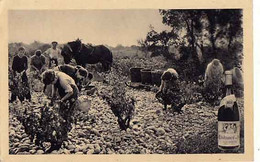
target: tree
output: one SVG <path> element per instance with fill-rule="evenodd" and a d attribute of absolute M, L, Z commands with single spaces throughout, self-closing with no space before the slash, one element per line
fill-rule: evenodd
<path fill-rule="evenodd" d="M 211 43 L 214 54 L 216 51 L 216 44 L 215 44 L 217 39 L 225 37 L 228 41 L 228 48 L 230 51 L 231 45 L 235 37 L 243 35 L 242 34 L 242 15 L 241 10 L 234 9 L 222 10 L 216 9 L 218 10 L 205 10 L 203 11 L 207 20 L 207 24 L 206 28 L 209 33 L 210 37 L 209 39 Z"/>
<path fill-rule="evenodd" d="M 207 63 L 214 58 L 218 58 L 223 62 L 224 66 L 232 66 L 235 64 L 241 64 L 238 55 L 242 53 L 242 15 L 242 10 L 236 9 L 220 9 L 180 10 L 172 10 L 174 9 L 164 10 L 160 9 L 159 12 L 162 17 L 162 23 L 170 27 L 171 31 L 156 32 L 151 25 L 149 31 L 145 39 L 141 43 L 146 46 L 147 51 L 153 52 L 151 56 L 161 54 L 167 58 L 172 58 L 168 50 L 169 45 L 177 47 L 181 55 L 179 61 L 174 61 L 175 66 L 176 66 L 183 71 L 186 71 L 186 76 L 190 76 L 194 77 L 200 75 L 204 70 Z"/>
<path fill-rule="evenodd" d="M 147 51 L 152 52 L 152 56 L 156 56 L 161 54 L 168 58 L 172 56 L 169 55 L 168 49 L 168 46 L 174 43 L 176 43 L 175 41 L 177 40 L 178 36 L 177 34 L 172 31 L 169 31 L 171 32 L 165 30 L 159 33 L 155 31 L 153 26 L 151 24 L 150 26 L 150 31 L 148 32 L 146 37 L 145 40 L 138 40 L 138 44 L 141 46 L 141 50 L 143 51 Z"/>
<path fill-rule="evenodd" d="M 208 21 L 208 26 L 207 26 L 210 37 L 209 39 L 211 43 L 214 54 L 216 50 L 216 44 L 215 46 L 216 39 L 220 36 L 222 32 L 220 31 L 216 32 L 217 30 L 217 23 L 218 25 L 217 19 L 219 12 L 219 10 L 206 10 L 204 11 L 206 16 L 206 17 Z"/>
<path fill-rule="evenodd" d="M 184 36 L 185 39 L 186 37 L 189 44 L 190 47 L 191 45 L 191 56 L 195 59 L 197 59 L 196 49 L 197 39 L 196 37 L 199 37 L 203 27 L 201 19 L 202 19 L 203 13 L 202 15 L 202 10 L 159 10 L 160 13 L 163 17 L 163 23 L 171 27 L 173 32 L 178 33 L 183 32 L 183 28 L 186 33 Z"/>
<path fill-rule="evenodd" d="M 242 29 L 242 14 L 241 10 L 224 10 L 225 13 L 228 14 L 230 19 L 229 20 L 227 24 L 227 29 L 228 29 L 227 33 L 228 43 L 229 41 L 228 45 L 228 49 L 232 48 L 231 47 L 232 42 L 233 43 L 234 38 L 238 36 L 239 37 L 243 36 L 242 35 L 243 30 Z"/>

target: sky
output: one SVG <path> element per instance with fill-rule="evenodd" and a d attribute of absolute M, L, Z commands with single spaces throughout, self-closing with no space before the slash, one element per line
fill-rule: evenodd
<path fill-rule="evenodd" d="M 114 46 L 121 44 L 125 46 L 137 45 L 137 40 L 144 39 L 149 29 L 150 24 L 154 27 L 156 31 L 168 30 L 170 28 L 162 24 L 162 16 L 160 15 L 158 10 L 129 10 L 124 9 L 120 10 L 115 10 L 13 10 L 9 11 L 8 16 L 9 42 L 16 42 L 31 43 L 34 41 L 39 41 L 45 43 L 49 43 L 55 40 L 60 43 L 64 43 L 80 38 L 84 43 L 103 44 Z"/>

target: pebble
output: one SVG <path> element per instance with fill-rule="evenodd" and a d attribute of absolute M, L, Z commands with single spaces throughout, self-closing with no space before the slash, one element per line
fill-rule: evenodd
<path fill-rule="evenodd" d="M 18 139 L 22 139 L 22 136 L 18 134 L 16 134 L 16 138 Z"/>
<path fill-rule="evenodd" d="M 189 131 L 204 135 L 211 130 L 203 131 L 207 125 L 202 125 L 207 121 L 211 123 L 215 121 L 216 117 L 217 111 L 206 106 L 202 108 L 199 108 L 195 105 L 186 105 L 183 114 L 173 113 L 169 111 L 162 111 L 163 106 L 159 103 L 154 101 L 154 93 L 146 91 L 139 91 L 128 88 L 127 92 L 137 100 L 136 107 L 136 113 L 134 117 L 131 121 L 131 129 L 129 128 L 125 131 L 120 131 L 116 118 L 107 104 L 99 96 L 92 98 L 94 97 L 87 96 L 92 102 L 90 113 L 93 113 L 86 118 L 78 119 L 80 120 L 77 124 L 73 125 L 73 129 L 69 133 L 68 143 L 66 140 L 64 143 L 65 148 L 60 149 L 58 152 L 54 151 L 51 153 L 60 153 L 69 154 L 73 153 L 78 154 L 112 154 L 116 153 L 123 154 L 133 154 L 134 152 L 142 154 L 157 153 L 166 153 L 165 149 L 170 148 L 174 150 L 176 148 L 175 143 L 183 136 L 193 136 L 189 133 L 183 133 Z M 10 152 L 24 154 L 28 153 L 33 154 L 42 154 L 45 152 L 40 148 L 35 148 L 34 144 L 21 146 L 19 145 L 30 144 L 28 136 L 24 132 L 20 122 L 11 117 L 10 118 L 10 130 L 9 135 L 11 143 L 9 144 Z M 98 83 L 99 87 L 110 87 Z M 18 150 L 22 148 L 26 150 Z"/>
<path fill-rule="evenodd" d="M 22 141 L 21 139 L 21 143 L 31 143 L 30 139 L 26 139 L 24 137 Z"/>
<path fill-rule="evenodd" d="M 133 125 L 132 129 L 135 131 L 139 131 L 140 129 L 141 128 L 137 125 Z"/>
<path fill-rule="evenodd" d="M 16 138 L 12 141 L 14 141 L 14 143 L 20 142 L 21 141 L 17 138 Z"/>
<path fill-rule="evenodd" d="M 154 126 L 150 126 L 145 129 L 151 130 L 155 130 L 156 128 Z"/>
<path fill-rule="evenodd" d="M 31 154 L 35 154 L 36 152 L 36 150 L 30 150 L 29 153 Z"/>
<path fill-rule="evenodd" d="M 113 151 L 112 150 L 108 150 L 107 153 L 108 154 L 113 154 Z"/>
<path fill-rule="evenodd" d="M 66 149 L 64 149 L 63 152 L 65 154 L 70 154 L 70 150 Z"/>
<path fill-rule="evenodd" d="M 144 131 L 146 132 L 146 133 L 151 135 L 152 134 L 155 132 L 152 130 L 148 129 Z"/>
<path fill-rule="evenodd" d="M 86 148 L 93 149 L 94 149 L 94 145 L 92 144 L 88 144 L 87 143 Z"/>
<path fill-rule="evenodd" d="M 37 152 L 35 153 L 40 154 L 44 154 L 44 151 L 42 150 L 37 150 Z"/>
<path fill-rule="evenodd" d="M 166 130 L 164 131 L 168 133 L 172 131 L 170 129 L 166 127 L 165 129 Z"/>
<path fill-rule="evenodd" d="M 27 153 L 30 149 L 30 145 L 26 144 L 23 144 L 19 146 L 19 151 L 22 152 L 26 151 Z"/>
<path fill-rule="evenodd" d="M 87 151 L 87 154 L 94 154 L 95 150 L 94 152 L 94 149 L 91 149 Z"/>
<path fill-rule="evenodd" d="M 88 139 L 84 139 L 84 143 L 87 144 L 91 143 L 90 142 Z"/>
<path fill-rule="evenodd" d="M 106 142 L 106 146 L 108 147 L 112 147 L 112 146 L 111 142 Z"/>
<path fill-rule="evenodd" d="M 119 137 L 115 137 L 114 140 L 116 142 L 120 142 L 121 140 L 121 138 Z"/>
<path fill-rule="evenodd" d="M 108 141 L 112 140 L 114 138 L 110 135 L 106 135 L 108 136 L 105 136 L 105 140 Z"/>
<path fill-rule="evenodd" d="M 58 154 L 60 152 L 56 150 L 54 150 L 50 153 L 53 154 Z"/>
<path fill-rule="evenodd" d="M 159 136 L 161 136 L 165 134 L 165 130 L 162 128 L 158 128 L 156 131 L 156 135 Z"/>
<path fill-rule="evenodd" d="M 68 145 L 67 148 L 67 149 L 72 150 L 76 149 L 75 148 L 75 146 L 71 144 L 72 145 Z"/>
<path fill-rule="evenodd" d="M 97 146 L 99 147 L 95 147 L 94 152 L 96 154 L 100 153 L 101 149 L 99 145 Z"/>
<path fill-rule="evenodd" d="M 80 150 L 77 146 L 74 151 L 75 152 L 79 152 Z"/>
<path fill-rule="evenodd" d="M 22 138 L 28 138 L 29 139 L 28 135 L 24 133 L 22 136 Z"/>
<path fill-rule="evenodd" d="M 21 144 L 17 142 L 18 143 L 14 143 L 13 147 L 17 147 Z"/>
<path fill-rule="evenodd" d="M 101 136 L 101 135 L 97 129 L 93 128 L 92 131 L 95 135 L 100 136 Z"/>
<path fill-rule="evenodd" d="M 140 143 L 144 143 L 144 142 L 141 138 L 136 140 L 140 145 Z"/>
<path fill-rule="evenodd" d="M 86 135 L 84 132 L 80 131 L 78 133 L 78 137 L 85 137 Z"/>
<path fill-rule="evenodd" d="M 9 135 L 10 136 L 14 136 L 16 132 L 14 130 L 10 130 Z"/>

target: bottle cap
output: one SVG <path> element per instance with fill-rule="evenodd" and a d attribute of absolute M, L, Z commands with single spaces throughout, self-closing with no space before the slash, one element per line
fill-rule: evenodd
<path fill-rule="evenodd" d="M 226 72 L 225 70 L 225 75 L 232 75 L 232 71 L 231 70 L 227 70 Z"/>

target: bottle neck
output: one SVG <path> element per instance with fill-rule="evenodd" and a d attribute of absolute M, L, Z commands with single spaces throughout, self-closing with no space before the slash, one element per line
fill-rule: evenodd
<path fill-rule="evenodd" d="M 232 85 L 226 85 L 226 96 L 232 95 L 233 94 Z"/>
<path fill-rule="evenodd" d="M 232 71 L 226 71 L 225 74 L 225 82 L 226 96 L 233 94 L 232 85 Z"/>

